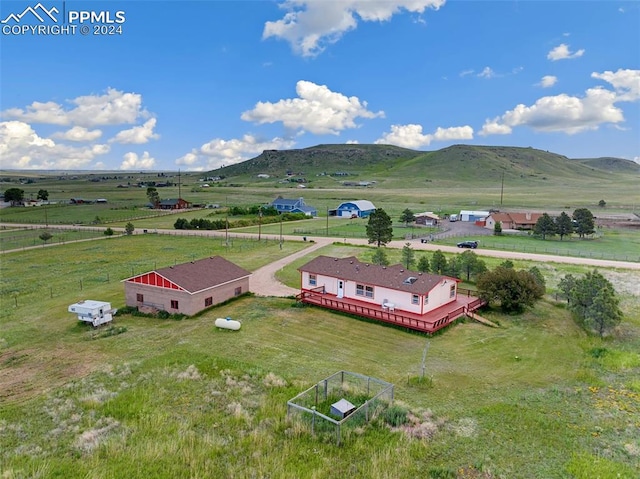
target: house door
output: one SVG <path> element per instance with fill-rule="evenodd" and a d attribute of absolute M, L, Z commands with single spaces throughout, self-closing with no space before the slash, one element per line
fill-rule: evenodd
<path fill-rule="evenodd" d="M 342 280 L 338 280 L 337 291 L 337 297 L 339 298 L 343 298 L 344 294 L 344 281 Z"/>

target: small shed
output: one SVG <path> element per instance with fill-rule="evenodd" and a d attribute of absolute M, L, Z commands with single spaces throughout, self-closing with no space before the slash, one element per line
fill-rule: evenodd
<path fill-rule="evenodd" d="M 339 418 L 342 419 L 352 413 L 357 408 L 347 400 L 343 398 L 331 405 L 330 414 Z"/>

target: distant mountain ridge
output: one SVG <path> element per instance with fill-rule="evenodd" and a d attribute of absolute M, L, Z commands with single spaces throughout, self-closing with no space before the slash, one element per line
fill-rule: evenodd
<path fill-rule="evenodd" d="M 325 174 L 330 175 L 343 172 L 356 176 L 366 176 L 373 179 L 381 177 L 398 180 L 423 175 L 431 179 L 463 179 L 471 175 L 476 179 L 495 179 L 505 175 L 512 178 L 530 178 L 544 180 L 552 178 L 583 176 L 596 178 L 617 175 L 640 175 L 640 164 L 621 158 L 603 158 L 571 159 L 559 154 L 527 147 L 454 145 L 440 150 L 428 152 L 408 149 L 390 145 L 332 144 L 292 150 L 266 150 L 258 156 L 240 163 L 221 168 L 211 173 L 227 177 L 265 175 L 282 176 L 286 174 L 314 176 Z"/>

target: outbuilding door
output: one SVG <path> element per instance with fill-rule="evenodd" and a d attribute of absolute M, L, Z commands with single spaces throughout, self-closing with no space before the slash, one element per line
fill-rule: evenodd
<path fill-rule="evenodd" d="M 344 294 L 344 281 L 339 279 L 337 283 L 337 298 L 343 298 Z"/>

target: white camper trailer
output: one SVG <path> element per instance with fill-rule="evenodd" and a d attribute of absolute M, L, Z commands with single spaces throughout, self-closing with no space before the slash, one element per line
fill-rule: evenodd
<path fill-rule="evenodd" d="M 91 300 L 84 300 L 73 304 L 68 307 L 69 312 L 77 314 L 78 320 L 90 323 L 95 327 L 112 321 L 114 315 L 117 311 L 117 309 L 112 309 L 110 303 L 106 302 Z"/>

